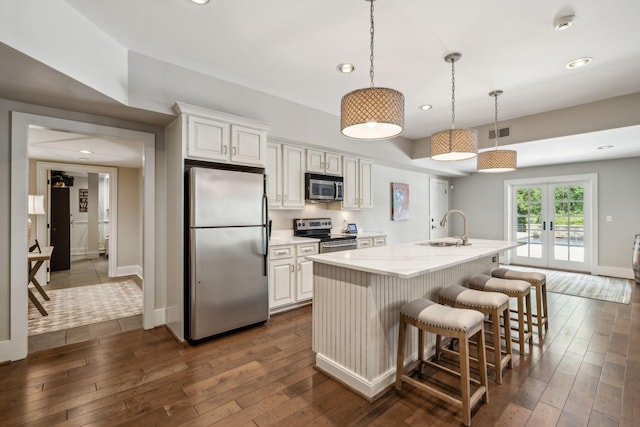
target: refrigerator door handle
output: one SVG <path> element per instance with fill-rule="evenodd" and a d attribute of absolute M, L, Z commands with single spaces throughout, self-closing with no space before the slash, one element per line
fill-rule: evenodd
<path fill-rule="evenodd" d="M 268 201 L 266 193 L 266 175 L 264 181 L 265 190 L 263 193 L 263 207 L 262 205 L 263 213 L 263 227 L 264 255 L 263 253 L 264 261 L 264 276 L 268 276 L 268 265 L 269 243 L 270 229 L 268 221 Z"/>

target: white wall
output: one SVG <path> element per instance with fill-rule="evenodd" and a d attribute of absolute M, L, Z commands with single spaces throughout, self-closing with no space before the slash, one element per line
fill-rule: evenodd
<path fill-rule="evenodd" d="M 504 180 L 596 173 L 598 177 L 598 210 L 599 216 L 596 220 L 598 227 L 598 266 L 593 266 L 602 269 L 620 269 L 631 270 L 631 252 L 635 234 L 640 233 L 640 197 L 637 190 L 637 185 L 640 181 L 640 158 L 625 159 L 520 169 L 512 173 L 500 174 L 487 174 L 475 173 L 469 177 L 452 179 L 453 189 L 451 193 L 451 209 L 462 209 L 468 216 L 469 236 L 477 238 L 504 239 Z M 614 219 L 610 224 L 604 219 L 610 215 Z"/>
<path fill-rule="evenodd" d="M 343 221 L 356 223 L 360 231 L 380 231 L 388 236 L 387 244 L 402 243 L 419 240 L 424 240 L 428 239 L 429 223 L 429 174 L 382 166 L 374 164 L 372 181 L 374 190 L 373 198 L 374 202 L 374 208 L 353 211 L 328 209 L 326 203 L 308 204 L 303 210 L 270 210 L 269 214 L 273 221 L 273 230 L 292 230 L 294 218 L 328 217 L 332 219 L 335 231 L 342 229 Z M 396 182 L 409 184 L 410 200 L 409 208 L 410 212 L 408 221 L 391 221 L 391 182 Z"/>
<path fill-rule="evenodd" d="M 142 219 L 142 174 L 141 169 L 133 168 L 118 168 L 118 268 L 135 266 L 142 269 L 142 238 L 143 234 Z"/>

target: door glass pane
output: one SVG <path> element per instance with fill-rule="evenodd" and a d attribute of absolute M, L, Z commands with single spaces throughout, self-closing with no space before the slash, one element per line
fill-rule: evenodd
<path fill-rule="evenodd" d="M 584 262 L 584 205 L 583 201 L 584 195 L 584 186 L 559 186 L 554 189 L 555 208 L 553 228 L 554 242 L 554 260 L 567 261 Z"/>
<path fill-rule="evenodd" d="M 540 188 L 524 188 L 516 190 L 517 210 L 516 221 L 517 227 L 516 234 L 518 242 L 522 242 L 526 245 L 519 246 L 516 250 L 517 256 L 537 258 L 542 258 L 541 238 L 542 234 L 541 211 L 541 197 L 542 193 Z"/>

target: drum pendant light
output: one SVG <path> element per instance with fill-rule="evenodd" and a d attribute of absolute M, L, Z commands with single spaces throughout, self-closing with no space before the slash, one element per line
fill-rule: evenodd
<path fill-rule="evenodd" d="M 489 93 L 489 96 L 495 97 L 495 119 L 494 123 L 495 141 L 495 148 L 492 150 L 479 153 L 477 160 L 477 171 L 485 173 L 494 173 L 507 172 L 516 170 L 517 160 L 517 152 L 514 150 L 499 150 L 498 147 L 499 136 L 498 123 L 498 104 L 497 97 L 504 92 L 501 90 L 497 90 Z"/>
<path fill-rule="evenodd" d="M 463 56 L 459 53 L 452 53 L 445 56 L 444 61 L 452 64 L 452 118 L 451 129 L 441 131 L 432 135 L 431 140 L 430 157 L 435 160 L 448 161 L 469 159 L 477 156 L 477 131 L 474 129 L 455 129 L 455 63 Z"/>
<path fill-rule="evenodd" d="M 372 140 L 387 139 L 398 135 L 403 131 L 404 123 L 404 95 L 400 92 L 391 88 L 374 87 L 374 33 L 373 0 L 365 0 L 371 2 L 370 11 L 370 87 L 353 91 L 343 96 L 341 103 L 341 132 L 346 136 L 353 139 Z"/>

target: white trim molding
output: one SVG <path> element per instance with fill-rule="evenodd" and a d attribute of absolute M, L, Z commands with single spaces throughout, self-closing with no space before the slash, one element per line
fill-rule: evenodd
<path fill-rule="evenodd" d="M 513 218 L 511 211 L 513 205 L 512 190 L 514 186 L 527 185 L 557 184 L 575 182 L 587 182 L 589 187 L 589 193 L 585 192 L 585 210 L 588 210 L 588 215 L 584 215 L 589 219 L 589 225 L 585 225 L 589 230 L 591 241 L 591 245 L 589 253 L 584 256 L 589 262 L 589 273 L 595 274 L 599 259 L 598 254 L 598 173 L 588 173 L 588 174 L 542 177 L 537 177 L 508 180 L 504 180 L 504 240 L 513 240 L 512 232 Z M 512 251 L 508 251 L 504 260 L 505 265 L 512 263 Z"/>
<path fill-rule="evenodd" d="M 155 137 L 153 133 L 137 131 L 70 120 L 11 111 L 11 205 L 10 240 L 11 244 L 10 267 L 10 329 L 9 360 L 17 360 L 25 358 L 28 352 L 28 324 L 27 271 L 25 264 L 27 249 L 27 206 L 29 159 L 27 150 L 30 126 L 34 125 L 52 129 L 74 132 L 89 135 L 102 135 L 129 139 L 142 142 L 144 146 L 143 175 L 143 264 L 142 268 L 143 286 L 143 328 L 148 329 L 155 327 L 157 318 L 155 306 L 155 262 L 156 258 L 155 235 Z M 5 359 L 4 355 L 6 346 L 5 342 L 0 342 L 0 359 Z M 109 240 L 115 245 L 113 234 Z M 115 210 L 115 204 L 109 207 Z M 114 187 L 118 184 L 113 182 Z"/>

